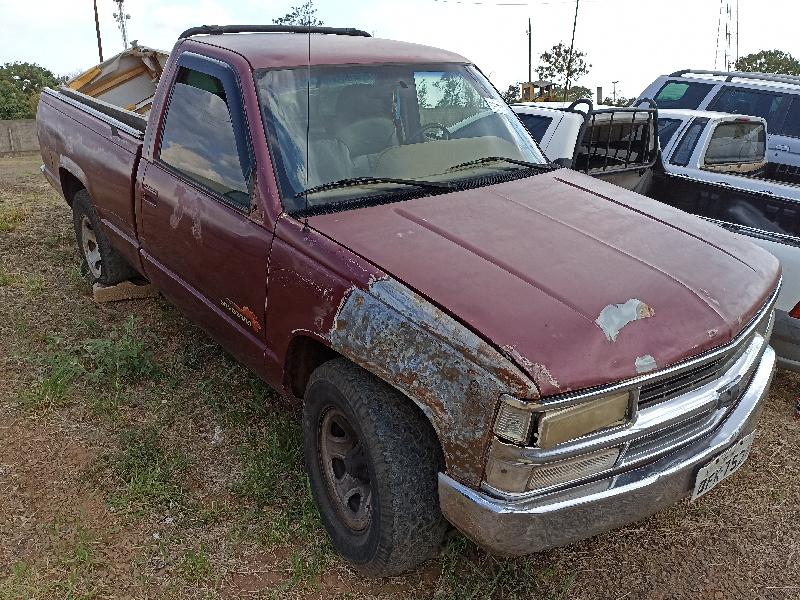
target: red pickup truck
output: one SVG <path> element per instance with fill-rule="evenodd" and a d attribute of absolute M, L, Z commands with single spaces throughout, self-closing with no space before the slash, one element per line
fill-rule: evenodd
<path fill-rule="evenodd" d="M 366 574 L 385 575 L 409 569 L 437 553 L 449 522 L 493 553 L 517 555 L 563 545 L 647 516 L 685 496 L 700 496 L 737 469 L 746 457 L 776 362 L 769 340 L 780 273 L 777 260 L 756 246 L 678 210 L 582 174 L 551 165 L 484 75 L 464 57 L 442 50 L 370 37 L 357 29 L 209 26 L 186 31 L 170 54 L 148 118 L 70 90 L 45 91 L 38 110 L 38 128 L 45 176 L 72 207 L 78 244 L 94 279 L 107 285 L 139 273 L 265 382 L 303 401 L 306 462 L 315 500 L 336 549 Z"/>

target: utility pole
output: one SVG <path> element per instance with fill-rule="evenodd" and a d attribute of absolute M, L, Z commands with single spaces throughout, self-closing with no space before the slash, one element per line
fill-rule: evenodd
<path fill-rule="evenodd" d="M 117 22 L 119 28 L 122 35 L 124 48 L 126 50 L 128 49 L 127 30 L 127 22 L 130 18 L 130 15 L 124 12 L 124 0 L 113 0 L 118 6 L 118 11 L 113 16 Z"/>
<path fill-rule="evenodd" d="M 615 81 L 612 81 L 613 86 L 613 90 L 612 94 L 614 103 L 616 104 L 616 84 L 619 83 L 619 80 Z"/>
<path fill-rule="evenodd" d="M 739 58 L 739 0 L 736 0 L 736 61 L 738 64 Z"/>
<path fill-rule="evenodd" d="M 532 37 L 531 20 L 529 16 L 528 21 L 528 76 L 528 83 L 532 83 Z"/>
<path fill-rule="evenodd" d="M 103 55 L 101 38 L 99 22 L 99 18 L 97 4 L 97 0 L 94 0 L 94 15 L 96 31 L 98 49 L 99 57 L 99 61 L 101 64 L 104 60 Z"/>

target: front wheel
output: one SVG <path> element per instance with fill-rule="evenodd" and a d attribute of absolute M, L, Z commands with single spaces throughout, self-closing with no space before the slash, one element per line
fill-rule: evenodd
<path fill-rule="evenodd" d="M 443 458 L 435 433 L 424 415 L 404 395 L 346 359 L 334 359 L 318 367 L 311 376 L 305 395 L 304 418 L 305 457 L 313 494 L 324 524 L 337 551 L 365 575 L 388 576 L 406 572 L 437 554 L 448 525 L 438 509 L 437 474 L 443 467 Z"/>

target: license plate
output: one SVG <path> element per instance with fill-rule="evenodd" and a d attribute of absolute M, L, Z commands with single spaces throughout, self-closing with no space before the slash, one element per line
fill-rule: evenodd
<path fill-rule="evenodd" d="M 746 460 L 751 448 L 755 433 L 754 431 L 700 469 L 697 475 L 691 500 L 694 500 L 708 492 L 725 479 L 737 471 Z"/>

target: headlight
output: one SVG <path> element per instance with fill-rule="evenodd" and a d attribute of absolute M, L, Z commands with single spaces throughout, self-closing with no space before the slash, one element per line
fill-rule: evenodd
<path fill-rule="evenodd" d="M 539 413 L 536 432 L 536 445 L 542 448 L 550 448 L 560 443 L 575 439 L 602 429 L 623 424 L 628 414 L 631 393 L 627 391 L 557 410 Z"/>
<path fill-rule="evenodd" d="M 521 445 L 530 444 L 532 431 L 534 444 L 541 448 L 550 448 L 560 443 L 581 437 L 599 430 L 623 424 L 628 417 L 630 398 L 630 392 L 626 391 L 564 408 L 550 411 L 534 411 L 530 404 L 505 394 L 501 396 L 500 406 L 494 428 L 495 434 L 502 439 Z"/>

